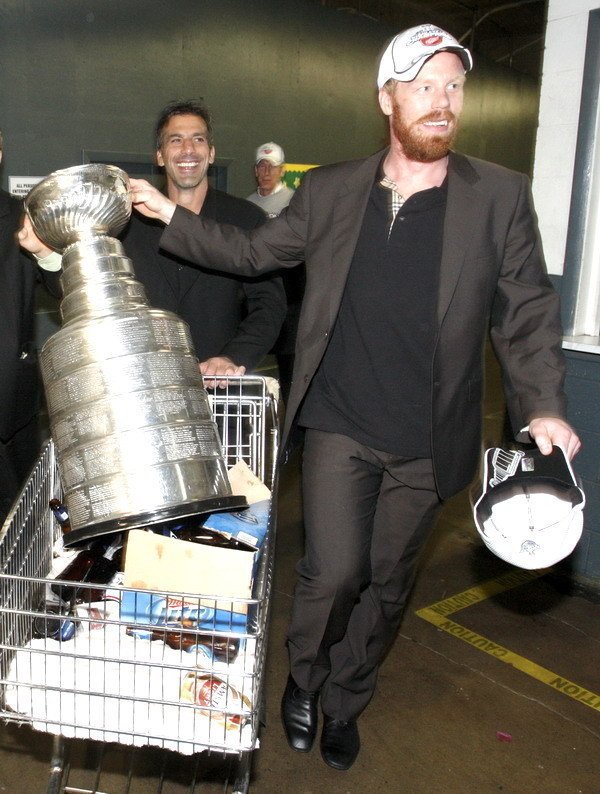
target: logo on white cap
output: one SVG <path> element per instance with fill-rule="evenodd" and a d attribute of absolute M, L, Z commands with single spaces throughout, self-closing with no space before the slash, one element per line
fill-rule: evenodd
<path fill-rule="evenodd" d="M 436 53 L 444 51 L 453 52 L 459 56 L 466 71 L 470 71 L 473 64 L 471 55 L 468 49 L 464 48 L 452 35 L 438 27 L 430 24 L 425 24 L 409 29 L 399 34 L 389 43 L 382 56 L 380 61 L 377 84 L 381 89 L 390 78 L 403 82 L 409 82 L 415 78 L 426 61 Z"/>
<path fill-rule="evenodd" d="M 269 142 L 259 147 L 256 151 L 255 162 L 257 164 L 262 160 L 266 160 L 273 165 L 278 166 L 283 164 L 285 160 L 283 149 L 277 144 L 273 142 Z"/>

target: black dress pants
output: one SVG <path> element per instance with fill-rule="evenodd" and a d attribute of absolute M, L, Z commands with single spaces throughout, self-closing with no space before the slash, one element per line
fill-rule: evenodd
<path fill-rule="evenodd" d="M 435 486 L 431 459 L 402 458 L 366 447 L 345 436 L 314 430 L 307 430 L 304 443 L 303 464 L 303 496 L 305 532 L 305 555 L 297 567 L 299 577 L 295 591 L 288 640 L 291 674 L 300 687 L 309 691 L 320 690 L 323 713 L 336 719 L 347 720 L 357 718 L 373 695 L 379 666 L 397 633 L 405 603 L 412 587 L 419 555 L 440 506 Z"/>

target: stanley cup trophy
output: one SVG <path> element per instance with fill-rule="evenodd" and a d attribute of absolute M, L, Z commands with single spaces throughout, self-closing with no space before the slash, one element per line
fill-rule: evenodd
<path fill-rule="evenodd" d="M 173 313 L 149 307 L 142 284 L 135 279 L 132 263 L 115 236 L 125 227 L 131 213 L 127 175 L 117 167 L 91 164 L 54 172 L 31 190 L 24 204 L 37 235 L 48 245 L 63 253 L 61 329 L 44 343 L 40 358 L 51 431 L 72 532 L 64 538 L 68 544 L 100 534 L 200 513 L 246 506 L 245 498 L 232 495 L 218 435 L 187 325 Z"/>

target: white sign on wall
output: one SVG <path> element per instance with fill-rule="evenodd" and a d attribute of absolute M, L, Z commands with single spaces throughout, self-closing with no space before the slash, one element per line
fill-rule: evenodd
<path fill-rule="evenodd" d="M 9 176 L 9 193 L 18 197 L 23 197 L 27 195 L 31 188 L 40 182 L 44 177 L 16 176 Z"/>

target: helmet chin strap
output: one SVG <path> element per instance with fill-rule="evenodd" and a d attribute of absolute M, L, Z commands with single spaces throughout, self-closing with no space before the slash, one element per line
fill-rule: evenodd
<path fill-rule="evenodd" d="M 498 448 L 494 452 L 492 459 L 493 475 L 489 482 L 489 487 L 494 487 L 514 475 L 525 453 L 517 450 L 510 450 L 508 451 Z"/>

